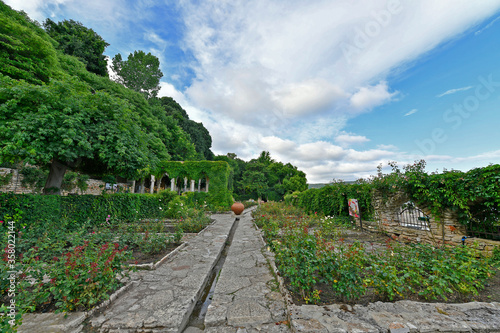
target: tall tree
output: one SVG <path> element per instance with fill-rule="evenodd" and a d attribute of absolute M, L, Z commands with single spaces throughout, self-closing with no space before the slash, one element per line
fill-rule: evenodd
<path fill-rule="evenodd" d="M 117 74 L 119 82 L 128 88 L 132 89 L 145 95 L 146 98 L 156 97 L 160 88 L 159 83 L 163 74 L 160 69 L 160 64 L 159 59 L 150 53 L 147 54 L 143 51 L 134 51 L 134 54 L 129 54 L 127 60 L 123 60 L 121 54 L 119 53 L 112 59 L 112 69 Z"/>
<path fill-rule="evenodd" d="M 106 59 L 103 54 L 105 49 L 109 44 L 104 41 L 104 39 L 93 30 L 82 25 L 82 23 L 71 20 L 66 20 L 57 23 L 47 18 L 43 25 L 46 31 L 52 38 L 58 42 L 57 48 L 61 50 L 66 54 L 74 56 L 78 58 L 85 64 L 88 71 L 101 76 L 108 76 Z"/>
<path fill-rule="evenodd" d="M 155 145 L 155 139 L 147 136 L 136 123 L 128 103 L 103 92 L 92 93 L 88 85 L 75 78 L 69 78 L 61 81 L 53 80 L 47 85 L 33 85 L 21 82 L 11 82 L 6 77 L 0 78 L 0 140 L 3 144 L 0 150 L 0 161 L 12 162 L 19 160 L 35 165 L 49 165 L 50 171 L 45 187 L 45 193 L 49 190 L 58 193 L 61 186 L 64 174 L 68 167 L 75 168 L 84 159 L 100 163 L 109 169 L 123 176 L 132 178 L 137 177 L 137 170 L 148 168 L 157 159 L 169 157 L 163 144 Z"/>

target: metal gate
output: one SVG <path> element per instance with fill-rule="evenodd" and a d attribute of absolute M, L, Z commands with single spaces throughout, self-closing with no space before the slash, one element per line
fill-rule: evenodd
<path fill-rule="evenodd" d="M 429 221 L 430 221 L 430 217 L 417 207 L 415 205 L 413 202 L 407 202 L 401 206 L 399 214 L 399 224 L 404 227 L 420 230 L 430 230 L 430 226 Z"/>

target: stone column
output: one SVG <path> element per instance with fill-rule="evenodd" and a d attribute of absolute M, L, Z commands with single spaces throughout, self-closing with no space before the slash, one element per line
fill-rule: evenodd
<path fill-rule="evenodd" d="M 171 181 L 171 191 L 175 191 L 175 183 L 176 179 L 174 178 L 172 178 Z"/>
<path fill-rule="evenodd" d="M 154 191 L 155 177 L 154 175 L 151 175 L 150 190 L 150 194 L 153 194 Z"/>
<path fill-rule="evenodd" d="M 209 190 L 209 179 L 207 176 L 206 181 L 206 191 L 208 194 Z"/>
<path fill-rule="evenodd" d="M 130 193 L 135 193 L 135 188 L 136 182 L 134 179 L 132 182 Z"/>
<path fill-rule="evenodd" d="M 187 190 L 187 177 L 184 177 L 184 187 L 183 191 L 186 192 Z"/>
<path fill-rule="evenodd" d="M 161 184 L 161 181 L 163 177 L 163 175 L 162 175 L 159 177 L 158 178 L 156 182 L 157 194 L 160 190 Z"/>
<path fill-rule="evenodd" d="M 141 179 L 140 186 L 139 194 L 140 192 L 140 194 L 144 194 L 144 187 L 145 179 L 143 179 L 145 178 Z"/>
<path fill-rule="evenodd" d="M 195 184 L 195 180 L 192 179 L 190 183 L 190 191 L 193 192 L 194 192 Z"/>
<path fill-rule="evenodd" d="M 198 192 L 202 191 L 201 190 L 201 177 L 198 181 Z"/>

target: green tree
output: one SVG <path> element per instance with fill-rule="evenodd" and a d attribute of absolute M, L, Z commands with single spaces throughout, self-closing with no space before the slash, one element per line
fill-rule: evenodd
<path fill-rule="evenodd" d="M 44 82 L 48 82 L 50 78 L 57 74 L 59 70 L 56 50 L 54 48 L 53 41 L 44 31 L 44 30 L 27 18 L 26 14 L 15 11 L 0 1 L 0 73 L 18 80 L 23 80 L 35 84 L 40 84 Z"/>
<path fill-rule="evenodd" d="M 303 191 L 307 189 L 307 182 L 305 173 L 299 170 L 290 163 L 285 164 L 273 160 L 269 152 L 263 150 L 257 159 L 253 159 L 242 166 L 236 163 L 234 154 L 225 156 L 218 156 L 215 160 L 224 160 L 228 162 L 233 170 L 238 169 L 241 176 L 235 177 L 234 184 L 235 184 L 234 193 L 243 197 L 260 198 L 277 201 L 283 199 L 285 194 L 297 191 Z"/>
<path fill-rule="evenodd" d="M 112 60 L 113 66 L 112 64 L 113 71 L 118 75 L 118 82 L 129 88 L 141 93 L 148 99 L 156 96 L 160 88 L 159 85 L 160 80 L 163 75 L 160 69 L 160 64 L 159 59 L 150 53 L 147 54 L 143 51 L 134 51 L 134 53 L 128 56 L 127 60 L 123 60 L 121 54 L 118 53 Z"/>
<path fill-rule="evenodd" d="M 0 140 L 3 144 L 0 150 L 0 162 L 20 160 L 33 165 L 49 165 L 49 175 L 44 188 L 45 193 L 52 189 L 58 194 L 67 167 L 78 167 L 83 159 L 95 161 L 125 177 L 137 177 L 138 170 L 148 168 L 162 158 L 168 158 L 168 154 L 161 142 L 157 143 L 154 138 L 148 137 L 136 123 L 128 103 L 103 92 L 92 93 L 88 85 L 73 77 L 63 80 L 52 80 L 49 85 L 38 86 L 1 77 L 0 100 Z"/>
<path fill-rule="evenodd" d="M 82 23 L 71 20 L 67 20 L 57 23 L 47 18 L 43 25 L 48 35 L 58 42 L 57 48 L 66 54 L 74 56 L 78 58 L 85 64 L 88 71 L 101 76 L 108 76 L 106 59 L 103 54 L 105 49 L 109 44 L 104 41 L 104 39 L 93 30 L 82 25 Z"/>

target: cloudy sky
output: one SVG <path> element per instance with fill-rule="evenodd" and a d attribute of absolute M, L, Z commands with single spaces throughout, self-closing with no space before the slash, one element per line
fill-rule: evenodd
<path fill-rule="evenodd" d="M 171 96 L 187 110 L 191 119 L 203 122 L 213 137 L 213 151 L 217 154 L 235 153 L 244 160 L 254 158 L 263 150 L 269 151 L 274 159 L 292 163 L 305 172 L 310 183 L 328 182 L 334 179 L 353 180 L 375 174 L 377 165 L 391 161 L 406 164 L 422 158 L 427 161 L 428 171 L 456 169 L 463 170 L 500 162 L 500 0 L 423 0 L 419 1 L 391 0 L 241 0 L 180 0 L 176 1 L 144 0 L 3 0 L 12 8 L 26 11 L 30 17 L 41 22 L 49 17 L 53 20 L 74 19 L 93 29 L 110 44 L 105 54 L 112 57 L 119 53 L 125 57 L 136 49 L 150 52 L 159 58 L 163 74 L 161 96 Z"/>

